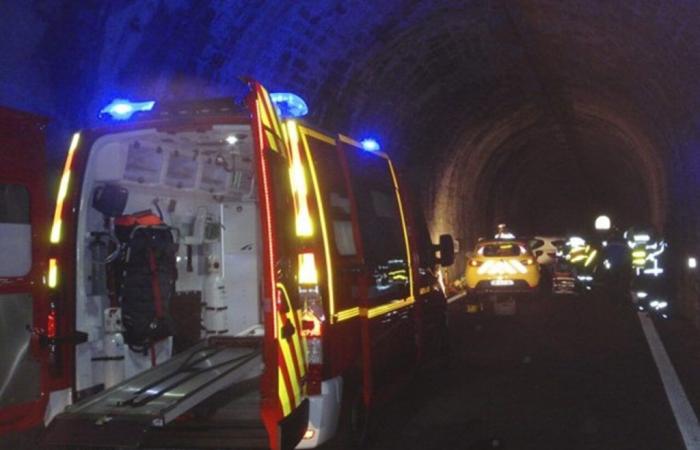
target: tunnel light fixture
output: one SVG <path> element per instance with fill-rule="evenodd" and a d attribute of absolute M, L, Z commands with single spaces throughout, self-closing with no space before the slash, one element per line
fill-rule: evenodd
<path fill-rule="evenodd" d="M 691 256 L 692 257 L 688 257 L 687 264 L 688 268 L 691 269 L 696 269 L 697 267 L 697 260 L 696 258 Z"/>
<path fill-rule="evenodd" d="M 234 135 L 230 135 L 226 137 L 225 140 L 229 145 L 234 145 L 238 142 L 238 138 Z"/>
<path fill-rule="evenodd" d="M 360 143 L 363 149 L 370 152 L 379 151 L 381 147 L 380 148 L 379 142 L 372 138 L 365 138 L 367 139 L 363 139 Z"/>
<path fill-rule="evenodd" d="M 137 112 L 148 111 L 152 110 L 155 104 L 155 101 L 132 102 L 126 99 L 115 99 L 100 111 L 100 117 L 110 117 L 115 120 L 129 120 L 133 114 Z"/>
<path fill-rule="evenodd" d="M 605 215 L 601 215 L 596 218 L 594 225 L 596 230 L 602 231 L 606 231 L 610 229 L 611 227 L 611 221 L 609 217 Z"/>
<path fill-rule="evenodd" d="M 275 92 L 270 94 L 270 98 L 274 105 L 280 117 L 285 118 L 303 117 L 308 114 L 308 107 L 305 101 L 299 95 L 289 92 Z"/>

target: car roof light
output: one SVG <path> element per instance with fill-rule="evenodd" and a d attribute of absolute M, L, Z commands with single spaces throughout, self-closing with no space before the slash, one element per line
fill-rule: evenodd
<path fill-rule="evenodd" d="M 299 96 L 290 92 L 276 92 L 274 93 L 270 93 L 270 98 L 280 116 L 285 118 L 294 117 L 302 117 L 308 114 L 308 107 L 305 101 Z"/>
<path fill-rule="evenodd" d="M 100 117 L 110 116 L 113 120 L 128 120 L 135 112 L 148 111 L 152 110 L 155 104 L 155 101 L 132 102 L 126 99 L 115 99 L 100 111 Z"/>
<path fill-rule="evenodd" d="M 363 139 L 360 143 L 363 149 L 367 151 L 371 151 L 372 152 L 380 150 L 380 146 L 378 142 L 374 139 L 370 138 L 365 138 L 367 139 Z"/>

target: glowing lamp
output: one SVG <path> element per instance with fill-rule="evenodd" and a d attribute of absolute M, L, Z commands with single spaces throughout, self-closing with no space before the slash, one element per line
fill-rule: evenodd
<path fill-rule="evenodd" d="M 687 264 L 689 269 L 693 269 L 697 268 L 697 259 L 694 257 L 688 257 Z"/>
<path fill-rule="evenodd" d="M 602 216 L 597 217 L 594 225 L 596 230 L 600 230 L 602 231 L 609 230 L 611 227 L 611 221 L 609 217 L 605 215 L 600 215 Z"/>
<path fill-rule="evenodd" d="M 270 98 L 274 105 L 280 117 L 286 118 L 293 117 L 302 117 L 308 114 L 308 107 L 305 101 L 297 95 L 289 92 L 278 92 L 276 93 L 270 93 Z"/>
<path fill-rule="evenodd" d="M 126 99 L 115 99 L 100 111 L 100 117 L 110 116 L 113 120 L 128 120 L 136 112 L 148 111 L 152 110 L 156 101 L 132 102 Z"/>
<path fill-rule="evenodd" d="M 381 148 L 379 144 L 376 140 L 371 138 L 368 138 L 361 141 L 361 145 L 364 150 L 369 151 L 377 151 Z"/>

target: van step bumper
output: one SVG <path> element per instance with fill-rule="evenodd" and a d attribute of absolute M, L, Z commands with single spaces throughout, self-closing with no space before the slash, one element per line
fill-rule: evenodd
<path fill-rule="evenodd" d="M 233 338 L 205 341 L 162 364 L 126 380 L 119 384 L 81 401 L 57 416 L 47 428 L 42 438 L 42 445 L 50 446 L 135 447 L 140 445 L 150 430 L 164 427 L 196 406 L 222 392 L 228 392 L 233 400 L 238 397 L 247 399 L 249 416 L 237 418 L 232 424 L 247 424 L 249 429 L 254 422 L 260 422 L 255 428 L 263 428 L 259 417 L 259 379 L 262 369 L 262 340 L 254 338 Z"/>

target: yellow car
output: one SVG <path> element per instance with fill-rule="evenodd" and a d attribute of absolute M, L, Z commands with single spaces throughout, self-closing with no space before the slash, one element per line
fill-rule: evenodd
<path fill-rule="evenodd" d="M 540 268 L 534 255 L 525 242 L 514 240 L 490 240 L 479 242 L 467 262 L 466 277 L 468 291 L 472 294 L 495 293 L 532 293 L 538 288 L 540 277 Z"/>

